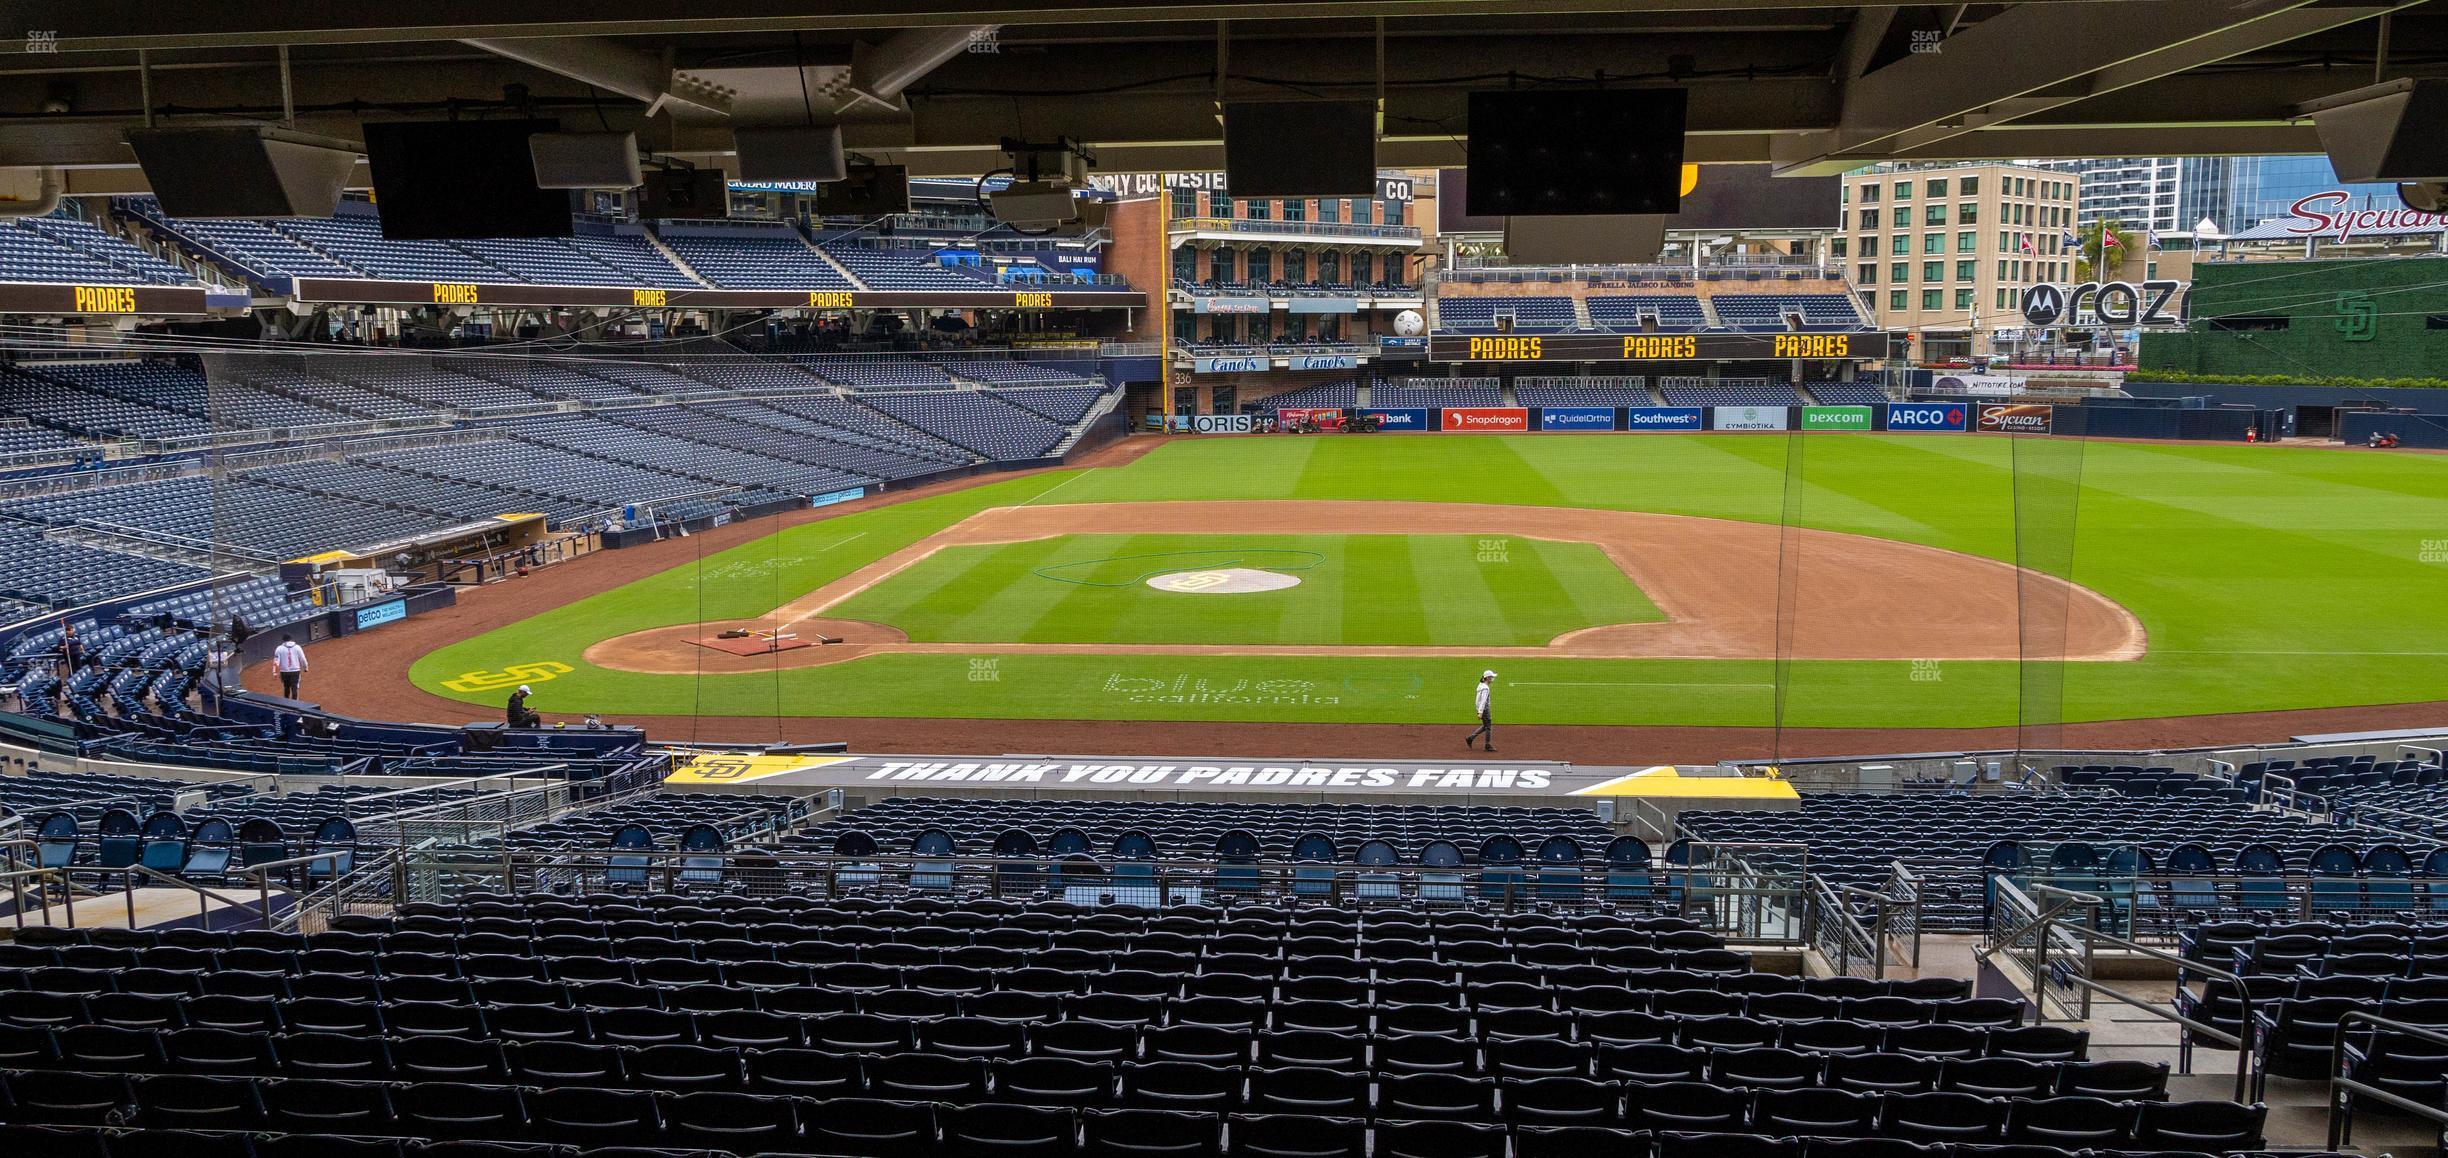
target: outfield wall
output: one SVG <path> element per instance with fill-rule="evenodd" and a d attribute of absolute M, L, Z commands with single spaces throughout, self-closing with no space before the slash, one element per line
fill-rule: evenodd
<path fill-rule="evenodd" d="M 2260 413 L 2250 406 L 2182 407 L 2153 402 L 2071 405 L 1970 399 L 1843 406 L 1607 406 L 1430 408 L 1370 407 L 1285 409 L 1273 416 L 1279 425 L 1306 422 L 1334 431 L 1350 416 L 1375 416 L 1383 433 L 1696 433 L 1700 432 L 1803 433 L 1860 432 L 1913 433 L 2001 433 L 2203 441 L 2242 441 Z M 1173 430 L 1202 433 L 1255 433 L 1259 427 L 1239 416 L 1202 422 L 1192 416 L 1180 416 Z"/>

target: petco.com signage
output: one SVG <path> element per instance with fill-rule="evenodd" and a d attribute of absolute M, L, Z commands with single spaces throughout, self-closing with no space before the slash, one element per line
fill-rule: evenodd
<path fill-rule="evenodd" d="M 1442 429 L 1449 432 L 1466 431 L 1503 431 L 1520 432 L 1528 430 L 1528 409 L 1517 408 L 1445 408 L 1442 412 Z"/>

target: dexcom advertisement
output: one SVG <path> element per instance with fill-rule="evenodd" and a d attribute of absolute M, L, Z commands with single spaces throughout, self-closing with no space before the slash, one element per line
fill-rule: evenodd
<path fill-rule="evenodd" d="M 1961 403 L 1889 403 L 1886 407 L 1886 429 L 1892 432 L 1964 432 L 1968 430 L 1969 407 Z"/>

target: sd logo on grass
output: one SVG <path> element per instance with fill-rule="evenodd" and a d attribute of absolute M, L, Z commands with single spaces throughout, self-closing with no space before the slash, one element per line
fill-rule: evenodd
<path fill-rule="evenodd" d="M 572 671 L 571 665 L 555 661 L 539 661 L 507 666 L 499 672 L 479 670 L 442 681 L 443 686 L 453 691 L 468 692 L 491 690 L 526 683 L 544 682 Z"/>

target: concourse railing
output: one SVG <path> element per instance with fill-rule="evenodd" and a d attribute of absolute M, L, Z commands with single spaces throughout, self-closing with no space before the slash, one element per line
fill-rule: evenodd
<path fill-rule="evenodd" d="M 2328 1146 L 2333 1151 L 2351 1144 L 2356 1098 L 2367 1098 L 2435 1123 L 2443 1137 L 2448 1137 L 2448 1109 L 2437 1102 L 2421 1102 L 2353 1076 L 2350 1061 L 2356 1059 L 2350 1026 L 2361 1024 L 2369 1027 L 2362 1050 L 2366 1059 L 2377 1048 L 2381 1034 L 2397 1034 L 2422 1040 L 2448 1053 L 2448 1030 L 2391 1019 L 2382 1013 L 2358 1010 L 2349 1012 L 2339 1021 L 2337 1039 L 2331 1051 Z"/>

